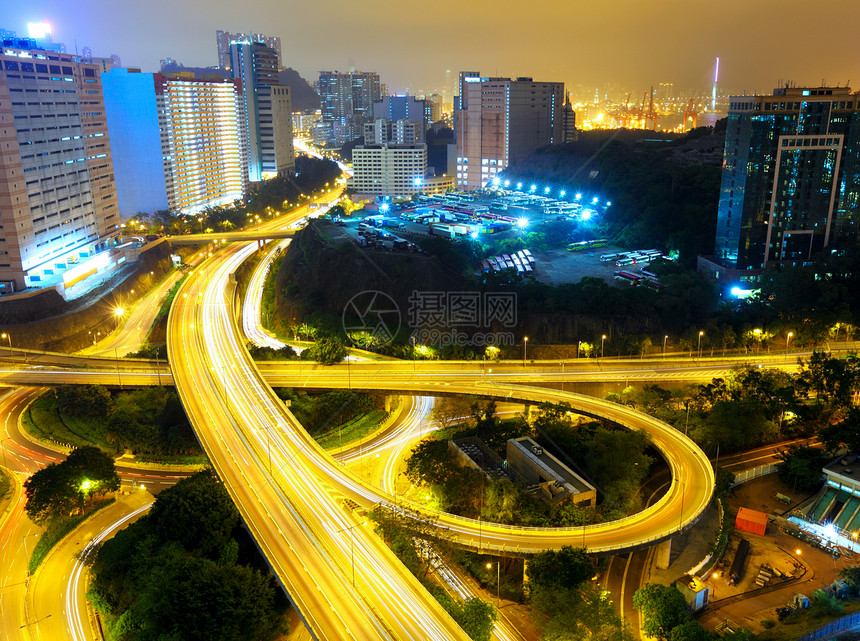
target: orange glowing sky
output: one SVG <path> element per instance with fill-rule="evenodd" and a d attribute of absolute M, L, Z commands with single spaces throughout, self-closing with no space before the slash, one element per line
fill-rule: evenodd
<path fill-rule="evenodd" d="M 736 91 L 771 91 L 779 80 L 811 85 L 852 83 L 860 89 L 860 39 L 856 35 L 860 6 L 856 0 L 756 0 L 726 0 L 710 3 L 669 0 L 655 2 L 558 0 L 529 2 L 440 0 L 436 2 L 365 0 L 361 2 L 264 0 L 145 0 L 91 0 L 84 4 L 58 0 L 45 0 L 4 7 L 1 27 L 25 33 L 27 22 L 44 20 L 53 23 L 55 40 L 65 42 L 70 52 L 89 44 L 95 55 L 119 54 L 126 65 L 157 71 L 159 59 L 170 56 L 191 67 L 216 65 L 215 30 L 252 31 L 281 36 L 284 65 L 294 67 L 311 82 L 322 69 L 346 69 L 351 61 L 357 69 L 378 71 L 392 91 L 441 89 L 445 70 L 477 70 L 486 75 L 531 76 L 538 80 L 564 81 L 568 85 L 640 91 L 661 82 L 672 82 L 677 89 L 710 87 L 716 55 L 721 58 L 720 85 Z"/>

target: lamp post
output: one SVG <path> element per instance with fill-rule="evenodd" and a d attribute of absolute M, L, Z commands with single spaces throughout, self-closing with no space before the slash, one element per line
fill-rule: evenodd
<path fill-rule="evenodd" d="M 0 336 L 8 341 L 9 349 L 9 356 L 11 359 L 13 352 L 12 353 L 11 335 L 7 333 L 3 333 Z"/>
<path fill-rule="evenodd" d="M 500 560 L 496 560 L 497 572 L 497 604 L 501 603 L 500 602 Z M 487 569 L 491 569 L 493 563 L 487 563 L 486 566 Z"/>
<path fill-rule="evenodd" d="M 523 365 L 524 368 L 526 364 L 527 354 L 527 346 L 528 338 L 526 335 L 524 338 Z"/>
<path fill-rule="evenodd" d="M 118 377 L 118 381 L 121 389 L 122 389 L 122 383 L 121 379 L 118 353 L 118 349 L 116 346 L 115 348 L 116 364 Z M 118 307 L 114 309 L 114 314 L 118 320 L 123 317 L 125 311 L 123 307 Z"/>
<path fill-rule="evenodd" d="M 607 337 L 606 335 L 602 335 L 601 342 L 601 358 L 605 357 L 604 356 L 604 353 L 605 341 Z"/>
<path fill-rule="evenodd" d="M 662 353 L 664 359 L 665 357 L 666 347 L 668 336 L 669 335 L 664 335 L 664 337 L 662 347 Z"/>
<path fill-rule="evenodd" d="M 786 347 L 786 360 L 788 359 L 788 355 L 790 342 L 793 335 L 793 332 L 788 332 L 787 336 Z"/>
<path fill-rule="evenodd" d="M 582 340 L 578 341 L 577 354 L 576 358 L 578 359 L 580 354 L 581 346 Z"/>
<path fill-rule="evenodd" d="M 703 331 L 699 331 L 698 336 L 698 347 L 697 345 L 698 359 L 702 358 L 701 357 L 701 345 L 702 337 L 704 333 Z"/>
<path fill-rule="evenodd" d="M 355 588 L 355 575 L 354 552 L 354 537 L 350 536 L 350 552 L 352 572 L 352 584 Z M 350 531 L 356 528 L 360 525 L 365 525 L 366 522 L 362 523 L 357 523 L 351 526 L 342 529 L 335 532 L 337 534 Z"/>

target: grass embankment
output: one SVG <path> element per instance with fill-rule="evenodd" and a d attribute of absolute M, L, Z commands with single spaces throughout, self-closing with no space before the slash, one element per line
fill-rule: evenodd
<path fill-rule="evenodd" d="M 22 416 L 22 423 L 27 432 L 39 439 L 73 447 L 94 445 L 106 453 L 114 455 L 118 452 L 116 446 L 108 442 L 106 434 L 106 421 L 101 417 L 72 417 L 61 411 L 58 407 L 53 393 L 47 392 L 34 401 Z"/>
<path fill-rule="evenodd" d="M 116 499 L 110 498 L 94 506 L 88 511 L 83 514 L 77 515 L 58 521 L 52 522 L 40 537 L 34 548 L 28 563 L 29 573 L 32 575 L 51 550 L 59 541 L 92 515 L 113 503 Z"/>
<path fill-rule="evenodd" d="M 204 453 L 195 453 L 200 449 L 189 427 L 182 429 L 182 425 L 173 426 L 186 420 L 180 408 L 164 426 L 158 424 L 164 410 L 163 395 L 176 393 L 154 388 L 143 390 L 121 392 L 113 397 L 113 401 L 117 406 L 116 411 L 123 411 L 123 420 L 114 420 L 114 416 L 73 416 L 63 409 L 54 392 L 49 391 L 37 398 L 22 416 L 22 424 L 25 430 L 37 439 L 69 447 L 95 446 L 112 457 L 126 450 L 136 452 L 135 461 L 155 464 L 185 466 L 204 465 L 208 462 Z"/>
<path fill-rule="evenodd" d="M 8 475 L 4 469 L 0 469 L 0 500 L 4 500 L 10 496 L 11 496 L 13 486 L 11 477 Z"/>
<path fill-rule="evenodd" d="M 377 430 L 388 417 L 388 413 L 383 410 L 374 410 L 357 417 L 339 426 L 315 436 L 315 440 L 325 449 L 330 450 L 348 447 L 361 439 Z"/>
<path fill-rule="evenodd" d="M 149 333 L 145 342 L 152 345 L 163 344 L 166 342 L 166 324 L 170 308 L 181 286 L 188 277 L 188 274 L 184 274 L 170 290 L 164 300 L 153 322 Z"/>
<path fill-rule="evenodd" d="M 829 614 L 818 609 L 814 605 L 807 609 L 796 610 L 781 621 L 776 623 L 772 628 L 764 630 L 755 636 L 755 641 L 795 641 L 804 635 L 844 616 L 860 611 L 860 600 L 843 601 L 842 611 L 838 614 Z"/>

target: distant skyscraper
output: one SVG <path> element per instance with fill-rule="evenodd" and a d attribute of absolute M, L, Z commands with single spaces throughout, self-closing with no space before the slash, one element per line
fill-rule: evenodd
<path fill-rule="evenodd" d="M 363 124 L 373 119 L 373 104 L 381 99 L 379 76 L 376 72 L 364 72 L 352 70 L 348 72 L 320 72 L 319 81 L 317 86 L 320 97 L 323 122 L 329 131 L 329 143 L 338 145 L 363 135 Z"/>
<path fill-rule="evenodd" d="M 189 73 L 169 75 L 132 72 L 125 69 L 114 69 L 102 76 L 105 87 L 108 123 L 117 159 L 115 176 L 121 211 L 126 215 L 165 209 L 175 213 L 196 213 L 208 207 L 228 204 L 246 198 L 248 185 L 247 132 L 241 82 L 234 80 L 202 80 Z"/>
<path fill-rule="evenodd" d="M 77 56 L 30 48 L 25 41 L 23 47 L 4 46 L 0 54 L 0 136 L 0 253 L 0 292 L 7 293 L 40 284 L 106 248 L 119 231 L 119 214 L 113 178 L 114 169 L 106 120 L 103 93 L 98 66 L 81 62 Z"/>
<path fill-rule="evenodd" d="M 463 189 L 481 189 L 498 173 L 542 146 L 562 142 L 565 138 L 563 102 L 564 98 L 564 84 L 559 82 L 535 82 L 530 78 L 481 78 L 474 75 L 461 73 L 460 109 L 455 112 L 455 123 L 457 154 L 457 187 Z"/>
<path fill-rule="evenodd" d="M 244 33 L 234 33 L 220 30 L 216 30 L 216 40 L 219 68 L 225 71 L 230 71 L 232 62 L 230 47 L 231 42 L 252 42 L 261 43 L 276 51 L 277 56 L 277 71 L 283 70 L 282 59 L 281 41 L 280 37 L 252 33 L 248 34 Z"/>
<path fill-rule="evenodd" d="M 374 103 L 373 108 L 373 118 L 385 118 L 391 121 L 396 121 L 404 119 L 411 120 L 419 124 L 422 129 L 426 129 L 429 125 L 427 117 L 425 100 L 420 100 L 413 96 L 404 95 L 406 96 L 383 96 L 380 101 Z"/>
<path fill-rule="evenodd" d="M 761 269 L 775 264 L 802 265 L 823 248 L 857 243 L 860 206 L 860 96 L 847 88 L 780 88 L 771 95 L 730 97 L 714 256 L 713 262 L 700 258 L 700 269 L 737 282 L 752 281 Z"/>
<path fill-rule="evenodd" d="M 5 46 L 23 49 L 36 49 L 61 53 L 65 53 L 66 49 L 64 43 L 55 43 L 52 39 L 52 33 L 50 24 L 46 23 L 28 23 L 28 36 L 19 35 L 13 30 L 0 29 L 0 36 L 1 44 Z"/>
<path fill-rule="evenodd" d="M 254 182 L 273 175 L 293 173 L 295 165 L 292 126 L 292 113 L 289 87 L 278 85 L 277 55 L 273 49 L 260 43 L 234 42 L 230 45 L 232 60 L 231 66 L 233 77 L 242 83 L 248 130 L 249 178 Z"/>

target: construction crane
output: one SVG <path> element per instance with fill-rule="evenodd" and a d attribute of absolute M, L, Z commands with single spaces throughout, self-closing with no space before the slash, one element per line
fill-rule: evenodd
<path fill-rule="evenodd" d="M 643 98 L 640 107 L 638 111 L 637 124 L 637 128 L 645 129 L 645 104 L 647 97 L 647 91 L 643 93 Z"/>
<path fill-rule="evenodd" d="M 697 121 L 698 113 L 694 105 L 694 99 L 691 98 L 688 103 L 685 113 L 684 124 L 685 131 L 689 131 L 697 127 Z"/>
<path fill-rule="evenodd" d="M 652 85 L 650 91 L 650 96 L 648 112 L 645 115 L 643 122 L 642 128 L 647 129 L 647 123 L 650 119 L 652 130 L 656 131 L 657 127 L 657 119 L 661 117 L 656 111 L 654 103 L 654 90 Z M 644 97 L 643 99 L 643 106 L 644 104 Z"/>
<path fill-rule="evenodd" d="M 628 92 L 626 100 L 624 104 L 624 108 L 619 117 L 619 121 L 622 128 L 629 128 L 631 118 L 630 107 L 630 98 L 632 92 Z"/>

